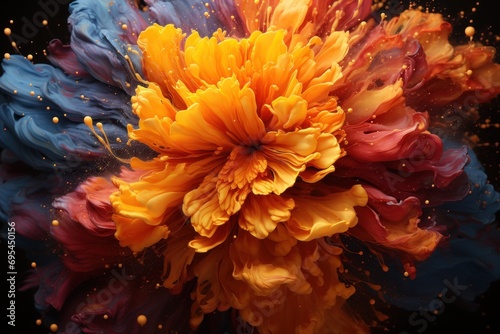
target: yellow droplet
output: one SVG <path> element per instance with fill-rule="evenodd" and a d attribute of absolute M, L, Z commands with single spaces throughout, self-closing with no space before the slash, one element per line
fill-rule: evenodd
<path fill-rule="evenodd" d="M 88 126 L 89 127 L 91 127 L 93 125 L 93 121 L 91 117 L 89 116 L 85 116 L 84 119 L 84 124 Z"/>
<path fill-rule="evenodd" d="M 42 23 L 45 27 L 46 26 L 48 25 L 48 21 L 47 20 L 43 20 Z"/>
<path fill-rule="evenodd" d="M 6 28 L 4 29 L 4 33 L 6 36 L 10 36 L 12 32 L 10 28 Z"/>
<path fill-rule="evenodd" d="M 41 319 L 37 319 L 35 323 L 36 323 L 36 325 L 40 326 L 42 324 L 42 320 Z"/>
<path fill-rule="evenodd" d="M 53 220 L 52 223 L 53 226 L 58 226 L 59 224 L 58 220 Z"/>
<path fill-rule="evenodd" d="M 33 60 L 33 55 L 29 54 L 27 56 L 28 61 L 29 60 Z"/>
<path fill-rule="evenodd" d="M 410 276 L 408 275 L 410 274 L 406 271 L 402 274 L 406 277 Z"/>
<path fill-rule="evenodd" d="M 32 262 L 31 265 L 32 268 L 36 268 L 37 265 L 36 262 Z"/>
<path fill-rule="evenodd" d="M 5 53 L 4 56 L 4 58 L 8 60 L 8 58 L 9 60 L 11 56 L 10 53 Z"/>
<path fill-rule="evenodd" d="M 58 328 L 57 324 L 51 324 L 50 326 L 50 330 L 55 333 L 56 331 L 57 333 Z"/>
<path fill-rule="evenodd" d="M 104 316 L 103 314 L 103 319 L 107 320 L 109 317 L 106 313 Z"/>
<path fill-rule="evenodd" d="M 424 202 L 427 206 L 430 202 L 429 200 L 425 200 Z"/>
<path fill-rule="evenodd" d="M 57 117 L 53 117 L 52 119 L 53 123 L 57 124 L 59 122 L 59 118 Z"/>
<path fill-rule="evenodd" d="M 121 30 L 127 30 L 128 26 L 126 24 L 122 24 L 121 28 L 123 29 Z"/>
<path fill-rule="evenodd" d="M 147 322 L 147 317 L 144 315 L 139 315 L 137 318 L 137 322 L 140 326 L 144 326 Z"/>
<path fill-rule="evenodd" d="M 466 36 L 470 37 L 471 39 L 472 37 L 475 33 L 475 28 L 471 26 L 469 26 L 465 28 L 465 32 Z"/>

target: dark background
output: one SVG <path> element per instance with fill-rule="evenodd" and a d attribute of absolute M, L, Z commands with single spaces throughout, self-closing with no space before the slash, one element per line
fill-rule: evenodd
<path fill-rule="evenodd" d="M 19 53 L 25 56 L 32 55 L 35 62 L 45 62 L 44 48 L 51 39 L 56 38 L 68 43 L 68 36 L 66 20 L 68 15 L 67 4 L 68 0 L 18 0 L 12 3 L 9 10 L 3 10 L 0 15 L 0 28 L 10 27 L 17 36 Z M 495 0 L 482 0 L 478 5 L 476 0 L 463 0 L 443 1 L 417 1 L 425 8 L 443 13 L 446 19 L 452 23 L 454 28 L 451 42 L 463 44 L 468 40 L 464 33 L 465 26 L 472 25 L 476 28 L 475 39 L 479 39 L 485 44 L 499 47 L 498 14 Z M 480 307 L 476 312 L 465 311 L 452 304 L 446 305 L 445 311 L 437 317 L 435 321 L 430 323 L 424 333 L 450 333 L 467 334 L 500 333 L 500 282 L 496 282 L 485 295 L 479 297 Z M 469 133 L 478 135 L 479 141 L 476 151 L 496 189 L 500 190 L 499 155 L 498 148 L 495 144 L 499 138 L 498 133 L 499 129 L 493 126 L 484 129 L 477 125 L 468 129 Z M 27 334 L 32 333 L 50 333 L 34 324 L 38 316 L 33 307 L 32 291 L 17 294 L 16 331 L 11 333 Z M 482 108 L 480 124 L 489 119 L 492 125 L 500 122 L 498 98 L 489 105 Z M 385 11 L 389 17 L 408 7 L 408 1 L 386 1 Z M 17 251 L 18 282 L 23 278 L 22 272 L 29 268 L 31 261 L 25 258 L 20 250 Z M 0 56 L 7 52 L 13 54 L 18 51 L 11 46 L 9 39 L 2 34 L 0 38 Z M 407 324 L 408 314 L 401 313 L 401 328 L 397 324 L 387 332 L 398 334 L 402 330 L 409 330 Z M 34 25 L 44 19 L 48 20 L 48 26 Z M 5 244 L 2 239 L 2 252 L 6 255 Z"/>

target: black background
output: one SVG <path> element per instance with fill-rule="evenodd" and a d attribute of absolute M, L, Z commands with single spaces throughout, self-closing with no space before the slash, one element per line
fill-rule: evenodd
<path fill-rule="evenodd" d="M 18 0 L 10 3 L 10 10 L 3 9 L 0 15 L 0 28 L 10 27 L 15 34 L 22 37 L 19 41 L 18 50 L 25 56 L 32 55 L 35 62 L 45 62 L 44 48 L 51 39 L 58 38 L 65 42 L 69 41 L 66 20 L 68 13 L 66 0 Z M 484 43 L 498 47 L 498 12 L 495 0 L 481 0 L 480 2 L 467 0 L 418 2 L 422 7 L 441 12 L 454 26 L 452 42 L 463 44 L 468 40 L 464 33 L 464 28 L 472 24 L 476 29 L 475 39 L 481 39 Z M 465 334 L 500 333 L 500 282 L 496 282 L 485 295 L 478 298 L 481 305 L 479 310 L 475 312 L 464 311 L 453 304 L 447 305 L 445 311 L 434 320 L 423 333 L 452 333 Z M 499 140 L 497 127 L 483 129 L 479 126 L 473 126 L 468 131 L 479 136 L 480 141 L 476 151 L 496 189 L 500 190 L 499 157 L 498 147 L 493 144 Z M 47 330 L 34 325 L 38 316 L 33 308 L 32 291 L 17 294 L 16 330 L 7 332 L 23 334 L 36 333 L 51 333 Z M 500 123 L 499 98 L 481 110 L 482 117 L 478 125 L 489 119 L 492 124 Z M 22 279 L 24 271 L 29 268 L 31 261 L 23 256 L 19 249 L 17 253 L 18 280 Z M 386 11 L 389 16 L 408 6 L 408 2 L 387 1 Z M 0 55 L 6 52 L 13 54 L 17 52 L 11 45 L 7 37 L 0 35 Z M 409 330 L 405 323 L 409 315 L 401 313 L 401 327 L 397 324 L 387 332 L 398 334 L 402 330 Z M 41 27 L 34 25 L 30 27 L 28 22 L 39 22 L 44 18 L 48 19 L 48 25 Z M 41 3 L 52 3 L 51 7 L 43 7 Z M 2 250 L 6 255 L 5 244 L 2 239 Z M 465 12 L 462 18 L 461 11 Z"/>

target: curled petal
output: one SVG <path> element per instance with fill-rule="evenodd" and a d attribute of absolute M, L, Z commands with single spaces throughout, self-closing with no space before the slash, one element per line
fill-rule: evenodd
<path fill-rule="evenodd" d="M 310 291 L 310 287 L 300 269 L 300 264 L 301 260 L 300 256 L 295 248 L 291 248 L 289 252 L 280 256 L 277 253 L 272 256 L 268 252 L 265 247 L 260 246 L 259 240 L 250 234 L 245 232 L 240 233 L 232 245 L 231 256 L 234 264 L 233 277 L 237 280 L 241 280 L 247 283 L 256 295 L 268 295 L 272 293 L 282 285 L 288 286 L 291 290 L 301 294 Z M 273 233 L 280 235 L 286 234 L 286 230 L 282 227 L 276 229 Z M 264 240 L 264 245 L 274 242 Z"/>
<path fill-rule="evenodd" d="M 359 224 L 348 232 L 357 238 L 382 246 L 388 250 L 400 251 L 404 254 L 403 261 L 422 261 L 429 257 L 443 237 L 439 232 L 419 227 L 421 211 L 418 199 L 411 197 L 399 202 L 377 190 L 372 188 L 366 188 L 369 195 L 369 204 L 365 207 L 357 208 L 357 212 L 359 216 Z M 411 277 L 415 277 L 415 271 L 411 270 L 409 273 Z"/>
<path fill-rule="evenodd" d="M 110 180 L 95 177 L 87 180 L 83 183 L 73 192 L 58 198 L 53 202 L 53 207 L 58 210 L 58 225 L 52 226 L 51 233 L 53 237 L 65 251 L 65 255 L 62 259 L 64 266 L 74 272 L 97 272 L 105 266 L 123 261 L 132 255 L 129 249 L 122 249 L 114 237 L 115 230 L 115 224 L 112 220 L 112 208 L 109 199 L 110 194 L 116 190 Z M 90 243 L 93 247 L 88 249 Z"/>
<path fill-rule="evenodd" d="M 322 196 L 302 196 L 295 199 L 295 207 L 287 224 L 287 227 L 290 233 L 299 240 L 304 241 L 308 241 L 319 238 L 345 232 L 356 225 L 358 220 L 354 207 L 366 205 L 367 195 L 363 187 L 357 185 L 346 191 L 333 192 Z"/>
<path fill-rule="evenodd" d="M 250 196 L 243 207 L 238 220 L 239 226 L 244 230 L 246 230 L 255 237 L 261 239 L 266 238 L 276 227 L 278 223 L 287 221 L 294 207 L 294 202 L 292 198 L 286 199 L 272 194 L 267 196 L 260 196 L 258 195 Z"/>

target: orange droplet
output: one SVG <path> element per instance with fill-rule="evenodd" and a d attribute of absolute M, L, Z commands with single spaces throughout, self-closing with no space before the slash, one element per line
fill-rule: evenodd
<path fill-rule="evenodd" d="M 137 318 L 137 322 L 140 326 L 144 326 L 147 322 L 147 317 L 144 315 L 139 315 Z"/>
<path fill-rule="evenodd" d="M 50 326 L 50 330 L 55 333 L 55 331 L 56 333 L 58 329 L 58 325 L 56 324 L 51 324 Z"/>
<path fill-rule="evenodd" d="M 469 26 L 465 28 L 465 32 L 466 36 L 471 37 L 475 34 L 475 28 L 471 26 Z"/>

